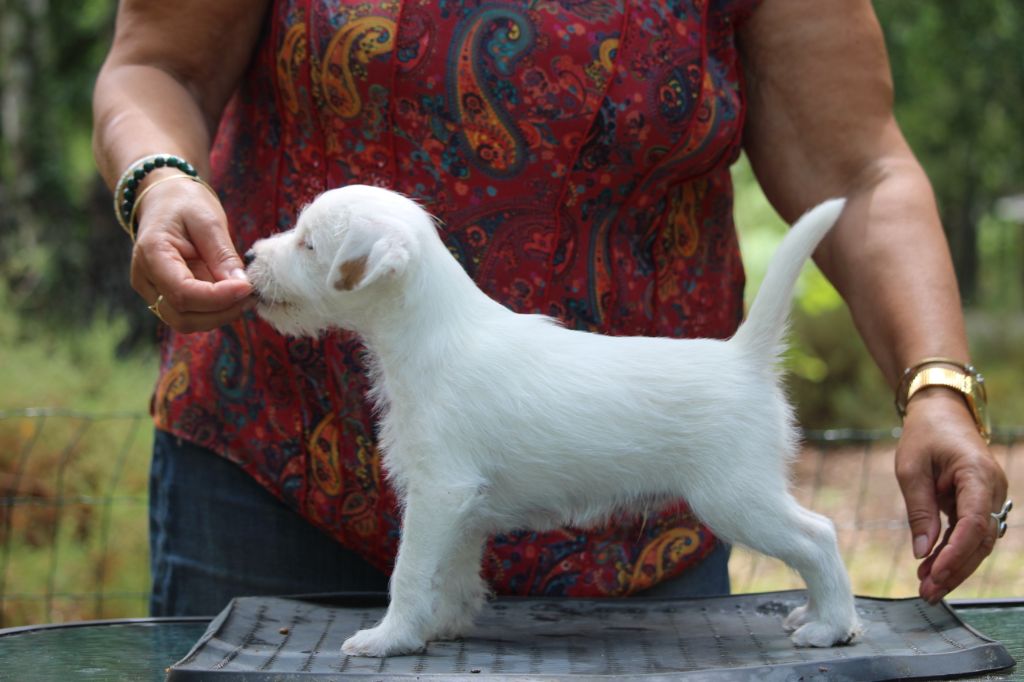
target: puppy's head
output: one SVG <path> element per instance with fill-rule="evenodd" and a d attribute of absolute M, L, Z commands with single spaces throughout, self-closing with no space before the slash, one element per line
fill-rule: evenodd
<path fill-rule="evenodd" d="M 247 256 L 247 273 L 259 297 L 257 313 L 281 332 L 292 335 L 315 335 L 330 328 L 357 329 L 360 313 L 387 293 L 390 285 L 399 283 L 418 248 L 421 230 L 434 228 L 428 216 L 415 202 L 395 192 L 371 186 L 351 185 L 324 193 L 302 211 L 294 229 L 257 242 Z"/>

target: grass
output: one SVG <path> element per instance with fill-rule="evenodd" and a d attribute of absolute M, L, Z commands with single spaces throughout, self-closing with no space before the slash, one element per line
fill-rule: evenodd
<path fill-rule="evenodd" d="M 157 366 L 153 353 L 118 359 L 113 351 L 125 331 L 124 324 L 99 320 L 70 336 L 53 334 L 11 314 L 0 293 L 0 429 L 0 495 L 14 499 L 0 508 L 0 621 L 2 625 L 145 614 L 139 595 L 148 591 L 147 542 L 145 512 L 151 427 L 145 413 Z"/>
<path fill-rule="evenodd" d="M 0 411 L 34 406 L 90 412 L 146 411 L 157 368 L 155 350 L 128 357 L 117 357 L 115 350 L 128 325 L 122 321 L 97 318 L 89 327 L 61 333 L 19 318 L 11 312 L 5 293 L 0 287 L 0 384 L 4 387 L 0 395 Z"/>

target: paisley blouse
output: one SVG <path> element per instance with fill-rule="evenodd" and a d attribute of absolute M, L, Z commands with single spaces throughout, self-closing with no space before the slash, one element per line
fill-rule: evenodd
<path fill-rule="evenodd" d="M 222 119 L 212 157 L 214 186 L 218 188 L 240 253 L 259 238 L 291 227 L 300 208 L 325 189 L 352 183 L 383 185 L 414 197 L 443 222 L 443 240 L 483 290 L 516 311 L 548 313 L 575 328 L 608 334 L 722 338 L 732 335 L 741 317 L 744 278 L 731 216 L 732 196 L 729 166 L 739 154 L 745 107 L 735 33 L 756 0 L 275 0 L 246 75 Z M 228 457 L 305 518 L 385 571 L 391 567 L 401 527 L 394 495 L 381 470 L 359 341 L 343 331 L 316 339 L 284 338 L 251 314 L 233 325 L 201 334 L 163 333 L 161 371 L 152 406 L 157 427 Z M 485 575 L 498 593 L 591 596 L 630 594 L 680 573 L 708 553 L 715 540 L 681 502 L 646 518 L 616 518 L 604 528 L 505 533 L 491 539 L 484 560 Z"/>

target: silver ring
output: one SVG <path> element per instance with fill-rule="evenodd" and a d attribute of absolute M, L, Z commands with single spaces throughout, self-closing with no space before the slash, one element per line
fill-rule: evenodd
<path fill-rule="evenodd" d="M 1007 521 L 1008 514 L 1013 509 L 1013 500 L 1007 499 L 1003 505 L 1001 511 L 997 513 L 991 513 L 991 516 L 997 521 L 997 538 L 1002 538 L 1005 534 L 1008 528 Z"/>

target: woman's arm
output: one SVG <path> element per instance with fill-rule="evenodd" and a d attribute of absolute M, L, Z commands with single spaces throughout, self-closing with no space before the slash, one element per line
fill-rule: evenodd
<path fill-rule="evenodd" d="M 94 94 L 94 152 L 101 174 L 111 188 L 131 163 L 149 154 L 162 153 L 180 156 L 207 176 L 211 140 L 224 107 L 249 62 L 264 19 L 267 2 L 251 0 L 190 1 L 173 3 L 127 0 L 120 3 L 113 45 L 97 79 Z M 138 236 L 132 259 L 131 284 L 148 304 L 163 294 L 160 312 L 167 323 L 180 331 L 211 329 L 237 318 L 245 307 L 251 290 L 242 273 L 242 263 L 231 242 L 224 213 L 217 200 L 200 185 L 190 182 L 166 182 L 152 188 L 138 207 Z M 144 184 L 178 171 L 162 168 L 147 175 Z"/>
<path fill-rule="evenodd" d="M 903 369 L 928 357 L 942 356 L 968 362 L 968 349 L 956 281 L 930 183 L 901 134 L 892 114 L 892 84 L 882 34 L 869 0 L 768 0 L 752 15 L 740 34 L 749 91 L 749 114 L 744 143 L 755 172 L 769 200 L 788 221 L 827 197 L 844 196 L 849 200 L 843 217 L 817 251 L 815 259 L 849 305 L 855 322 L 877 364 L 895 389 Z M 922 597 L 935 602 L 969 576 L 993 547 L 996 529 L 990 513 L 1000 508 L 1007 492 L 1006 477 L 989 453 L 962 398 L 947 388 L 928 388 L 916 395 L 910 405 L 896 456 L 896 471 L 906 502 L 916 557 L 927 558 L 919 570 Z M 940 510 L 949 516 L 951 531 L 940 543 Z"/>

